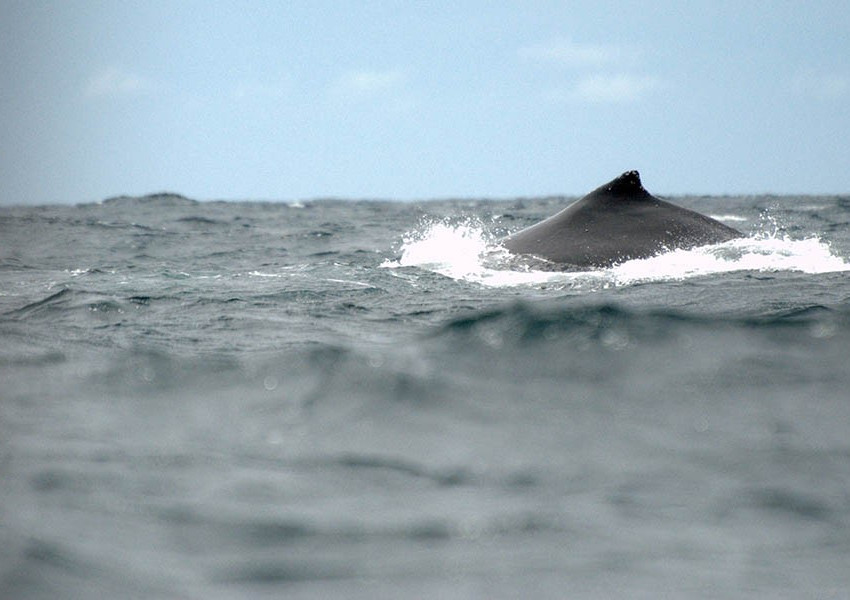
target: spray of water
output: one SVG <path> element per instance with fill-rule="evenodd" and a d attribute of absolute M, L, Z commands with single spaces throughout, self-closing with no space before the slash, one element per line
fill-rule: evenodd
<path fill-rule="evenodd" d="M 425 223 L 417 230 L 404 237 L 398 260 L 384 262 L 384 268 L 417 267 L 457 279 L 492 286 L 555 286 L 568 288 L 580 286 L 605 287 L 627 285 L 642 282 L 677 280 L 737 271 L 775 272 L 780 271 L 794 271 L 815 274 L 850 270 L 850 262 L 832 253 L 829 243 L 816 237 L 797 240 L 789 238 L 775 222 L 768 218 L 760 232 L 752 236 L 714 245 L 687 250 L 674 250 L 650 258 L 627 261 L 609 268 L 582 272 L 562 272 L 522 267 L 490 234 L 482 223 L 472 220 L 455 223 L 445 222 Z"/>

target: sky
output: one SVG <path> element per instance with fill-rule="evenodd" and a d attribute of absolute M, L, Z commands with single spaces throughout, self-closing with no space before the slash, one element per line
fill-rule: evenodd
<path fill-rule="evenodd" d="M 627 170 L 639 169 L 646 189 L 659 194 L 850 193 L 850 0 L 802 2 L 739 0 L 637 1 L 371 1 L 289 0 L 285 2 L 87 1 L 0 0 L 0 204 L 77 203 L 170 190 L 197 199 L 299 200 L 324 197 L 407 199 L 582 195 Z"/>

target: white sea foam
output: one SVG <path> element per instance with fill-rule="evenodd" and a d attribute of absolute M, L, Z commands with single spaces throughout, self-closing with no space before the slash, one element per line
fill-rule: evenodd
<path fill-rule="evenodd" d="M 280 278 L 282 275 L 279 273 L 268 273 L 254 270 L 247 274 L 252 277 L 271 278 Z"/>
<path fill-rule="evenodd" d="M 850 270 L 850 262 L 833 253 L 828 243 L 816 237 L 793 239 L 773 231 L 727 242 L 688 250 L 675 250 L 645 259 L 630 260 L 608 268 L 581 272 L 565 272 L 523 269 L 499 243 L 493 239 L 482 224 L 474 222 L 454 224 L 441 222 L 425 225 L 422 230 L 405 236 L 398 261 L 386 261 L 381 267 L 390 268 L 414 266 L 456 279 L 497 287 L 553 285 L 567 287 L 583 286 L 602 287 L 626 285 L 642 282 L 677 280 L 738 271 L 774 272 L 791 271 L 815 274 Z"/>
<path fill-rule="evenodd" d="M 719 221 L 728 222 L 745 222 L 749 219 L 737 215 L 729 214 L 721 214 L 719 215 L 709 215 L 714 219 Z"/>

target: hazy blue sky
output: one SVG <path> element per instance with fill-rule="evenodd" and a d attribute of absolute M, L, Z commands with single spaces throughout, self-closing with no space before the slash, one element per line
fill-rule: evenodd
<path fill-rule="evenodd" d="M 201 199 L 301 199 L 327 196 L 409 198 L 582 194 L 628 169 L 639 168 L 647 188 L 658 193 L 850 193 L 850 1 L 774 2 L 695 0 L 677 2 L 469 1 L 433 2 L 395 1 L 167 2 L 78 1 L 46 2 L 0 0 L 0 203 L 84 202 L 116 195 L 170 190 Z"/>

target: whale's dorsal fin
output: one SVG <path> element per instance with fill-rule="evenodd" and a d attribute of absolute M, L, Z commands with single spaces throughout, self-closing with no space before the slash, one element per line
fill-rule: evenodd
<path fill-rule="evenodd" d="M 648 193 L 643 187 L 640 178 L 639 172 L 635 169 L 624 173 L 618 177 L 597 189 L 601 191 L 603 190 L 614 195 L 633 195 L 636 193 Z"/>

